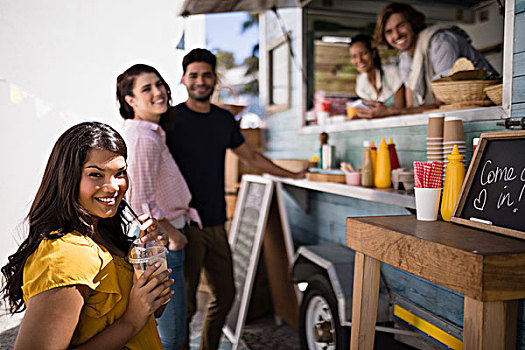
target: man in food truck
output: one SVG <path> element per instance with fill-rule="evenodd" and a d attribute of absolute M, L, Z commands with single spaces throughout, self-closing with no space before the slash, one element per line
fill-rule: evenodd
<path fill-rule="evenodd" d="M 384 8 L 378 16 L 375 29 L 374 37 L 377 44 L 385 44 L 389 47 L 399 50 L 399 62 L 398 66 L 401 77 L 405 84 L 406 102 L 406 108 L 387 107 L 379 103 L 374 103 L 374 108 L 369 110 L 358 110 L 358 117 L 377 117 L 393 115 L 419 113 L 427 110 L 436 108 L 440 102 L 435 99 L 430 82 L 443 76 L 448 76 L 457 60 L 462 57 L 468 59 L 476 69 L 485 69 L 490 79 L 499 75 L 482 54 L 473 47 L 467 34 L 459 27 L 448 24 L 438 24 L 427 27 L 424 14 L 418 11 L 408 4 L 396 3 L 391 3 Z M 459 66 L 457 70 L 463 70 Z"/>
<path fill-rule="evenodd" d="M 234 300 L 235 290 L 233 275 L 232 257 L 224 224 L 226 220 L 226 213 L 224 181 L 224 164 L 226 148 L 230 148 L 242 161 L 264 172 L 277 176 L 300 179 L 305 177 L 307 169 L 294 173 L 280 167 L 254 149 L 246 142 L 234 117 L 230 112 L 209 102 L 217 81 L 216 69 L 216 57 L 207 49 L 194 49 L 183 58 L 183 73 L 182 82 L 186 87 L 188 94 L 187 100 L 171 109 L 165 122 L 167 144 L 183 175 L 186 180 L 192 195 L 191 206 L 197 209 L 202 221 L 202 229 L 192 223 L 187 231 L 186 257 L 184 271 L 186 280 L 188 303 L 188 326 L 196 310 L 196 294 L 202 268 L 205 274 L 212 294 L 203 325 L 200 349 L 218 349 L 225 319 Z"/>

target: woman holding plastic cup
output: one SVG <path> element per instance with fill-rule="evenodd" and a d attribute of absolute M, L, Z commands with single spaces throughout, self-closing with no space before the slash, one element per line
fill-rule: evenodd
<path fill-rule="evenodd" d="M 377 49 L 373 44 L 372 37 L 365 35 L 358 35 L 353 37 L 350 46 L 350 57 L 352 63 L 360 74 L 357 78 L 356 83 L 356 94 L 370 106 L 382 105 L 386 107 L 391 107 L 401 108 L 405 107 L 405 93 L 403 83 L 396 66 L 392 65 L 382 65 Z M 357 116 L 363 118 L 372 118 L 371 109 L 360 108 L 356 108 Z"/>
<path fill-rule="evenodd" d="M 171 92 L 169 86 L 155 68 L 142 64 L 135 64 L 117 77 L 117 96 L 120 114 L 125 120 L 124 129 L 130 155 L 128 161 L 131 186 L 128 197 L 136 212 L 148 214 L 157 219 L 165 232 L 169 235 L 169 249 L 167 257 L 168 267 L 172 269 L 170 277 L 176 282 L 170 287 L 175 294 L 168 304 L 162 316 L 158 320 L 158 330 L 165 349 L 179 349 L 185 345 L 187 333 L 186 308 L 186 293 L 183 269 L 184 257 L 184 247 L 188 241 L 183 233 L 186 224 L 193 222 L 200 226 L 201 220 L 196 210 L 189 207 L 191 196 L 187 185 L 165 142 L 165 133 L 159 124 L 171 103 Z"/>
<path fill-rule="evenodd" d="M 151 266 L 140 278 L 134 278 L 133 268 L 125 258 L 133 239 L 126 235 L 129 222 L 123 213 L 124 207 L 121 201 L 128 188 L 127 163 L 127 150 L 124 141 L 116 131 L 107 125 L 95 122 L 85 122 L 69 128 L 56 142 L 45 169 L 42 181 L 27 217 L 30 232 L 2 270 L 6 283 L 2 291 L 12 313 L 25 311 L 15 345 L 15 349 L 61 349 L 81 347 L 87 349 L 163 349 L 153 315 L 172 294 L 159 295 L 174 282 L 166 279 L 170 271 L 166 270 L 151 278 L 160 265 Z M 144 216 L 142 228 L 147 232 L 145 239 L 163 239 L 156 229 L 156 221 Z"/>

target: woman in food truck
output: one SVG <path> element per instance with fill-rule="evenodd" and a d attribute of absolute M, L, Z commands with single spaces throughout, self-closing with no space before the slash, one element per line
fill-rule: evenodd
<path fill-rule="evenodd" d="M 382 65 L 380 57 L 371 37 L 367 35 L 360 34 L 352 38 L 350 46 L 350 58 L 352 63 L 360 74 L 357 78 L 356 85 L 356 93 L 362 100 L 379 102 L 387 106 L 393 106 L 397 108 L 403 108 L 405 105 L 405 91 L 403 83 L 396 65 Z M 366 117 L 372 117 L 371 115 Z"/>

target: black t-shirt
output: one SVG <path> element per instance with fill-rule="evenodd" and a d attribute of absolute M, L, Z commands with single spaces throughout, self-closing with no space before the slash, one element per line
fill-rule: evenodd
<path fill-rule="evenodd" d="M 226 210 L 224 185 L 224 166 L 226 149 L 239 147 L 244 141 L 238 125 L 231 113 L 212 104 L 210 113 L 200 113 L 190 110 L 184 102 L 168 110 L 166 129 L 166 143 L 187 183 L 192 195 L 190 206 L 197 210 L 204 226 L 212 226 L 224 223 L 226 219 Z"/>

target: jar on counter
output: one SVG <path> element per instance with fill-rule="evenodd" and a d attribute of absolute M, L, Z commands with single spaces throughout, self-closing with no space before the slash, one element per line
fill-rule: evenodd
<path fill-rule="evenodd" d="M 374 183 L 374 176 L 372 163 L 372 159 L 370 145 L 370 141 L 363 141 L 363 162 L 361 172 L 361 185 L 364 187 L 373 187 Z"/>

